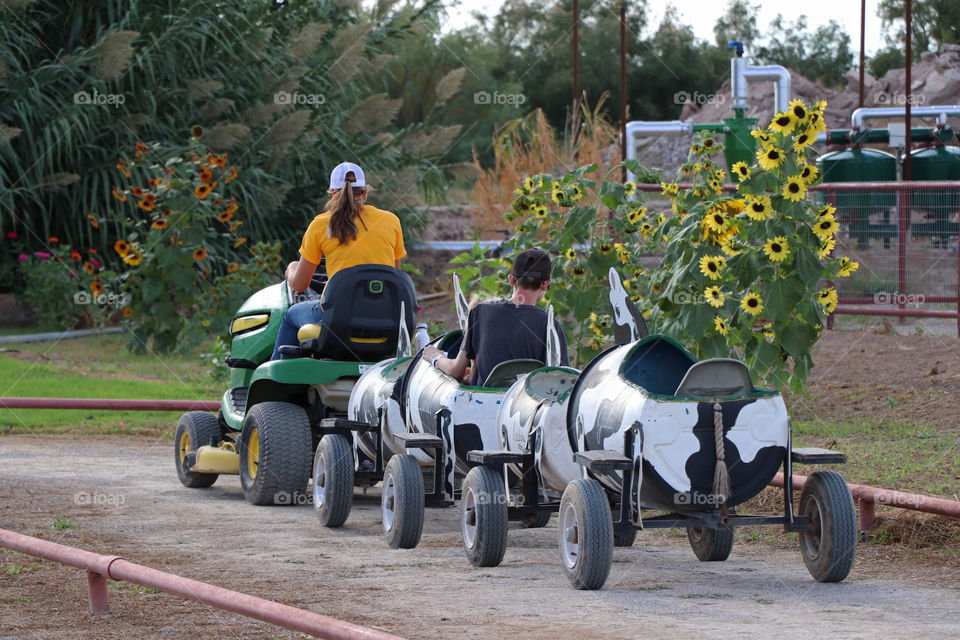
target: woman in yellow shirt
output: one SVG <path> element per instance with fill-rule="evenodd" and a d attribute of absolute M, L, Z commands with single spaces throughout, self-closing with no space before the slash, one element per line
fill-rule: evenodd
<path fill-rule="evenodd" d="M 368 190 L 362 169 L 356 164 L 345 162 L 335 167 L 331 173 L 329 193 L 332 197 L 327 210 L 314 218 L 304 235 L 299 253 L 301 258 L 289 264 L 285 273 L 286 280 L 295 293 L 300 293 L 308 287 L 322 256 L 326 256 L 327 275 L 332 278 L 336 272 L 349 267 L 365 264 L 377 264 L 399 268 L 401 259 L 406 255 L 400 223 L 396 215 L 366 204 Z M 298 345 L 297 333 L 302 325 L 322 322 L 322 313 L 318 300 L 293 304 L 287 311 L 280 326 L 272 360 L 279 359 L 279 347 L 285 345 Z"/>

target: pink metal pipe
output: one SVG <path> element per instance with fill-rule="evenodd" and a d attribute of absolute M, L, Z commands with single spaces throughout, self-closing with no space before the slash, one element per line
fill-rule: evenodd
<path fill-rule="evenodd" d="M 872 529 L 875 521 L 875 504 L 879 504 L 952 517 L 960 517 L 960 501 L 952 500 L 861 485 L 847 483 L 853 498 L 859 502 L 860 506 L 861 528 L 866 531 Z M 793 479 L 793 486 L 794 490 L 800 490 L 807 478 L 803 476 L 794 474 Z M 778 472 L 770 483 L 770 486 L 783 487 L 783 474 Z"/>
<path fill-rule="evenodd" d="M 0 408 L 19 409 L 80 409 L 113 410 L 166 411 L 218 411 L 221 403 L 214 401 L 147 400 L 131 399 L 58 398 L 0 398 Z"/>
<path fill-rule="evenodd" d="M 38 557 L 87 570 L 92 609 L 96 612 L 107 610 L 105 576 L 115 580 L 124 580 L 211 605 L 215 607 L 330 640 L 400 640 L 398 636 L 381 631 L 341 621 L 337 619 L 164 572 L 130 562 L 116 556 L 106 556 L 24 535 L 0 528 L 0 545 Z"/>

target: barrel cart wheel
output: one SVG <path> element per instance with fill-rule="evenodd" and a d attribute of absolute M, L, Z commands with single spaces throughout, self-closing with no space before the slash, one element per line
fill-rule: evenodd
<path fill-rule="evenodd" d="M 808 477 L 801 491 L 798 510 L 799 515 L 809 516 L 811 520 L 810 530 L 799 532 L 801 553 L 809 573 L 819 582 L 839 582 L 846 578 L 853 565 L 857 540 L 857 524 L 854 503 L 847 484 L 839 473 L 827 470 L 815 472 Z"/>
<path fill-rule="evenodd" d="M 562 496 L 559 512 L 559 544 L 563 566 L 569 580 L 574 588 L 592 590 L 601 588 L 608 577 L 612 562 L 613 542 L 612 520 L 607 496 L 599 483 L 592 479 L 579 479 L 568 485 Z"/>
<path fill-rule="evenodd" d="M 187 454 L 201 447 L 221 440 L 221 432 L 219 423 L 216 417 L 209 413 L 200 411 L 193 411 L 183 414 L 179 419 L 175 435 L 175 459 L 178 478 L 184 486 L 192 488 L 206 488 L 214 484 L 218 477 L 216 473 L 199 473 L 190 471 Z"/>
<path fill-rule="evenodd" d="M 620 533 L 614 532 L 614 541 L 613 543 L 615 547 L 632 547 L 637 537 L 637 529 L 632 527 Z"/>
<path fill-rule="evenodd" d="M 354 478 L 354 458 L 352 445 L 344 435 L 335 433 L 323 436 L 317 448 L 313 466 L 313 501 L 315 513 L 323 526 L 334 528 L 342 526 L 348 517 L 352 507 Z"/>
<path fill-rule="evenodd" d="M 688 541 L 695 554 L 700 561 L 723 561 L 727 560 L 732 550 L 734 542 L 734 531 L 732 527 L 726 527 L 715 529 L 704 527 L 688 527 L 687 532 Z"/>
<path fill-rule="evenodd" d="M 508 514 L 506 496 L 501 475 L 489 466 L 477 466 L 469 471 L 462 485 L 461 510 L 462 543 L 467 556 L 471 563 L 477 567 L 498 566 L 503 559 L 507 543 Z"/>
<path fill-rule="evenodd" d="M 552 513 L 548 511 L 546 512 L 540 512 L 525 514 L 522 521 L 522 527 L 530 529 L 546 527 L 549 523 Z"/>
<path fill-rule="evenodd" d="M 417 458 L 409 454 L 399 454 L 391 458 L 384 472 L 381 501 L 383 526 L 387 543 L 393 548 L 416 548 L 421 536 L 424 514 L 424 491 L 423 478 Z"/>

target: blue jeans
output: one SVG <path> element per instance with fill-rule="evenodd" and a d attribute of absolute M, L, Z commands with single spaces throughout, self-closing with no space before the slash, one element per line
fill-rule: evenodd
<path fill-rule="evenodd" d="M 279 347 L 286 345 L 300 346 L 297 335 L 300 328 L 309 323 L 321 324 L 322 314 L 319 300 L 314 300 L 294 304 L 288 308 L 281 322 L 277 337 L 275 348 L 270 360 L 280 360 Z"/>

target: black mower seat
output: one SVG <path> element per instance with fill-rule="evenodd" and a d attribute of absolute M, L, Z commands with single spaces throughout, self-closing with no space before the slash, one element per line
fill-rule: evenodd
<path fill-rule="evenodd" d="M 306 355 L 344 361 L 376 362 L 396 354 L 398 340 L 401 304 L 403 302 L 405 319 L 409 334 L 413 335 L 415 323 L 416 299 L 412 281 L 406 274 L 394 268 L 381 265 L 359 265 L 339 271 L 326 283 L 321 300 L 322 325 L 316 335 L 300 342 L 300 347 Z"/>
<path fill-rule="evenodd" d="M 512 386 L 517 380 L 521 376 L 536 370 L 545 366 L 543 362 L 533 359 L 514 359 L 499 363 L 490 373 L 482 386 L 492 388 L 503 388 Z"/>
<path fill-rule="evenodd" d="M 675 395 L 706 398 L 749 395 L 753 390 L 753 383 L 747 366 L 742 362 L 737 360 L 724 358 L 715 358 L 695 363 L 688 369 L 677 389 Z"/>

